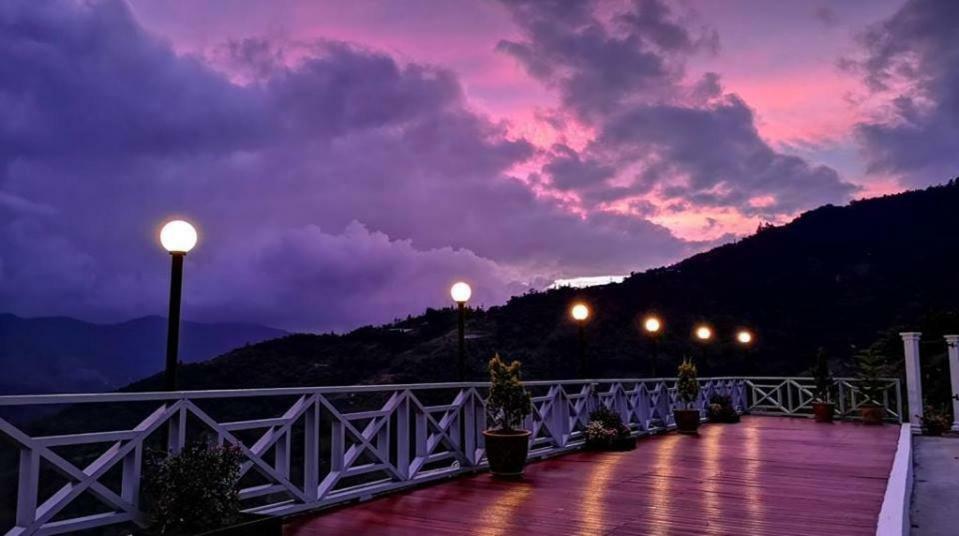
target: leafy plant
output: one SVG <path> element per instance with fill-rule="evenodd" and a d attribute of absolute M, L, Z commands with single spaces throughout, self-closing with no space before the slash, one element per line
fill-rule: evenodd
<path fill-rule="evenodd" d="M 711 422 L 735 423 L 740 421 L 740 416 L 733 406 L 731 397 L 727 395 L 717 395 L 712 395 L 708 409 L 708 416 Z"/>
<path fill-rule="evenodd" d="M 219 446 L 197 443 L 186 446 L 178 455 L 169 455 L 165 452 L 155 452 L 148 458 L 145 482 L 145 497 L 150 515 L 150 531 L 155 534 L 166 535 L 186 535 L 213 529 L 235 522 L 239 515 L 240 505 L 238 491 L 241 456 L 239 449 L 233 446 Z"/>
<path fill-rule="evenodd" d="M 857 354 L 857 362 L 858 366 L 857 377 L 859 390 L 866 398 L 866 402 L 876 404 L 880 404 L 887 382 L 882 379 L 889 374 L 889 367 L 884 358 L 880 353 L 873 348 L 867 348 Z"/>
<path fill-rule="evenodd" d="M 590 419 L 585 431 L 586 443 L 586 448 L 593 449 L 607 449 L 615 447 L 618 441 L 628 440 L 630 436 L 630 430 L 622 421 L 621 416 L 602 405 L 600 408 L 590 413 Z"/>
<path fill-rule="evenodd" d="M 951 421 L 949 413 L 947 410 L 930 406 L 926 406 L 922 419 L 923 431 L 925 435 L 938 436 L 949 430 L 951 426 Z"/>
<path fill-rule="evenodd" d="M 833 399 L 834 385 L 834 380 L 830 371 L 826 354 L 823 348 L 818 349 L 816 359 L 816 364 L 813 370 L 813 374 L 815 385 L 815 397 L 818 402 L 827 403 Z"/>
<path fill-rule="evenodd" d="M 677 384 L 676 382 L 677 393 L 680 399 L 685 405 L 687 409 L 696 399 L 699 394 L 700 388 L 697 377 L 697 368 L 691 359 L 685 358 L 678 367 L 677 372 Z"/>
<path fill-rule="evenodd" d="M 519 361 L 512 361 L 508 366 L 497 353 L 489 362 L 489 369 L 491 384 L 486 406 L 488 420 L 492 425 L 492 429 L 506 431 L 511 431 L 521 427 L 523 420 L 531 411 L 531 397 L 522 385 L 520 378 L 520 371 L 521 365 Z"/>

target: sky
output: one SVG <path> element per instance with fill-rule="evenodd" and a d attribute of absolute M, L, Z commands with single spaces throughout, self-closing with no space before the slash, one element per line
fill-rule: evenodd
<path fill-rule="evenodd" d="M 959 150 L 959 2 L 944 0 L 849 0 L 841 2 L 586 0 L 354 0 L 349 2 L 220 0 L 7 0 L 0 5 L 0 310 L 26 316 L 66 315 L 103 323 L 165 312 L 170 262 L 159 244 L 158 230 L 169 218 L 185 218 L 197 226 L 201 241 L 186 259 L 183 316 L 196 321 L 244 321 L 309 332 L 341 331 L 449 304 L 449 284 L 466 279 L 474 288 L 472 304 L 490 306 L 559 278 L 624 274 L 666 264 L 750 234 L 762 223 L 784 224 L 810 208 L 942 183 L 958 174 Z"/>

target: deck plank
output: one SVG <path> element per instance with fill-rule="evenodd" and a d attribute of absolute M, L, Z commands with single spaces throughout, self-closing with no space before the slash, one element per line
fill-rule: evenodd
<path fill-rule="evenodd" d="M 574 453 L 529 465 L 523 482 L 500 482 L 485 474 L 473 475 L 323 513 L 293 518 L 285 525 L 285 536 L 304 536 L 338 534 L 425 535 L 465 534 L 488 535 L 527 534 L 531 536 L 565 534 L 633 536 L 638 535 L 776 535 L 817 536 L 824 534 L 872 535 L 875 527 L 899 435 L 897 426 L 869 427 L 854 423 L 817 424 L 808 420 L 773 417 L 747 417 L 738 425 L 705 425 L 698 437 L 669 434 L 640 440 L 635 451 L 623 453 Z"/>

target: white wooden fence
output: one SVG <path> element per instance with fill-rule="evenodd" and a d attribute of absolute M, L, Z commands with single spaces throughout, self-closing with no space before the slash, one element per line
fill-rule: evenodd
<path fill-rule="evenodd" d="M 812 404 L 815 399 L 815 379 L 810 377 L 750 377 L 744 379 L 748 392 L 748 408 L 751 413 L 796 416 L 811 416 L 813 411 Z M 903 417 L 903 407 L 900 380 L 896 378 L 882 378 L 882 396 L 877 400 L 867 398 L 858 387 L 859 380 L 852 378 L 834 378 L 831 399 L 840 418 L 859 418 L 859 407 L 868 402 L 884 406 L 886 420 L 897 422 L 906 421 Z"/>
<path fill-rule="evenodd" d="M 240 497 L 247 511 L 279 515 L 326 506 L 484 468 L 485 383 L 424 384 L 67 395 L 0 396 L 0 410 L 37 406 L 65 407 L 59 413 L 28 425 L 0 417 L 0 436 L 11 446 L 15 478 L 0 482 L 0 489 L 17 487 L 15 510 L 7 534 L 54 534 L 118 523 L 145 523 L 140 501 L 144 457 L 150 450 L 179 452 L 191 440 L 235 445 L 243 455 Z M 679 407 L 673 378 L 525 382 L 533 397 L 533 410 L 525 425 L 532 432 L 530 458 L 549 456 L 581 447 L 589 413 L 602 404 L 618 413 L 636 437 L 673 428 L 672 409 Z M 797 415 L 808 405 L 809 388 L 805 378 L 701 378 L 701 392 L 694 406 L 702 411 L 714 394 L 729 395 L 737 410 Z M 95 422 L 96 431 L 48 430 L 51 425 Z M 795 389 L 799 397 L 791 400 L 790 389 Z"/>

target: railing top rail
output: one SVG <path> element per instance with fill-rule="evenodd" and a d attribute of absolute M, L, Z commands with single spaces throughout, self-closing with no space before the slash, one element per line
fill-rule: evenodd
<path fill-rule="evenodd" d="M 814 380 L 815 378 L 811 376 L 742 376 L 736 378 L 747 380 L 807 380 Z M 833 381 L 860 381 L 860 378 L 843 376 L 845 377 L 834 377 Z M 876 378 L 880 381 L 897 381 L 899 378 L 887 377 Z"/>
<path fill-rule="evenodd" d="M 35 405 L 45 405 L 176 400 L 185 398 L 194 399 L 236 398 L 266 396 L 290 396 L 320 394 L 338 394 L 365 393 L 386 391 L 455 389 L 488 387 L 488 381 L 474 382 L 421 383 L 407 384 L 382 384 L 330 386 L 265 388 L 238 389 L 131 392 L 20 395 L 8 395 L 0 396 L 0 407 Z M 527 386 L 577 385 L 615 383 L 651 383 L 676 380 L 673 378 L 663 377 L 661 378 L 626 378 L 563 380 L 539 380 L 523 382 Z M 720 377 L 701 377 L 700 381 L 711 381 L 745 379 L 741 377 L 724 376 Z"/>

